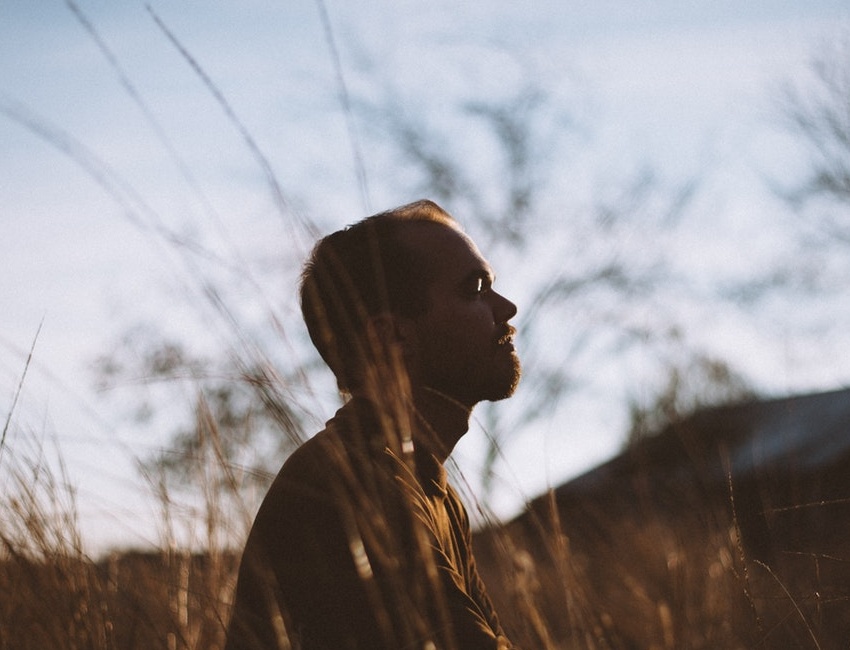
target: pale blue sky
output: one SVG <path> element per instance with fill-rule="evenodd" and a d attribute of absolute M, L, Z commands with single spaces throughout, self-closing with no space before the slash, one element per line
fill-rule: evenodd
<path fill-rule="evenodd" d="M 5 415 L 38 324 L 45 322 L 15 421 L 56 437 L 81 488 L 82 511 L 94 530 L 114 526 L 119 539 L 152 540 L 151 530 L 137 524 L 148 516 L 131 460 L 162 441 L 134 440 L 92 392 L 87 363 L 128 325 L 142 319 L 158 319 L 165 329 L 179 333 L 192 318 L 179 310 L 186 264 L 157 235 L 126 218 L 128 206 L 147 224 L 201 237 L 210 248 L 267 260 L 284 246 L 301 255 L 310 239 L 283 231 L 261 170 L 214 100 L 161 32 L 142 2 L 78 2 L 151 112 L 147 119 L 66 3 L 46 0 L 0 0 L 0 158 L 0 303 L 5 305 L 0 320 L 0 410 Z M 710 168 L 705 229 L 690 235 L 730 266 L 740 262 L 740 253 L 729 254 L 728 239 L 706 241 L 707 233 L 739 228 L 742 237 L 752 237 L 753 213 L 775 209 L 759 173 L 792 174 L 800 163 L 770 123 L 771 94 L 782 80 L 803 75 L 808 57 L 849 23 L 844 1 L 673 2 L 424 2 L 379 0 L 352 3 L 326 1 L 351 92 L 369 95 L 387 84 L 436 122 L 453 102 L 472 96 L 497 97 L 531 69 L 555 98 L 563 97 L 589 126 L 587 174 L 621 171 L 645 161 L 673 179 Z M 208 73 L 267 156 L 295 210 L 330 228 L 353 220 L 342 206 L 358 206 L 354 217 L 416 197 L 397 196 L 383 181 L 386 157 L 367 155 L 372 205 L 361 202 L 334 73 L 315 1 L 268 2 L 150 2 L 151 6 Z M 511 513 L 522 500 L 614 453 L 622 434 L 622 415 L 603 417 L 578 411 L 574 437 L 528 441 L 514 449 L 501 511 Z M 745 347 L 762 360 L 766 385 L 778 391 L 825 387 L 850 380 L 848 367 L 823 368 L 814 343 L 793 341 L 776 361 L 776 339 L 752 340 Z M 112 196 L 87 171 L 10 116 L 34 120 L 102 170 Z M 157 137 L 149 117 L 162 129 L 223 223 L 217 227 Z M 741 343 L 738 324 L 724 324 L 730 331 L 718 347 L 735 356 Z M 475 456 L 475 440 L 459 452 Z"/>

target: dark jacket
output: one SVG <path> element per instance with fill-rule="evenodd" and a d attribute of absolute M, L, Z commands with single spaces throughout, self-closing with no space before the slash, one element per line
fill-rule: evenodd
<path fill-rule="evenodd" d="M 243 555 L 226 650 L 254 650 L 287 647 L 284 638 L 296 649 L 313 650 L 433 648 L 439 650 L 509 647 L 479 576 L 471 552 L 471 535 L 467 514 L 455 491 L 447 483 L 444 467 L 420 445 L 404 454 L 399 434 L 410 426 L 378 415 L 369 403 L 354 399 L 336 413 L 325 429 L 297 450 L 283 466 L 258 512 Z"/>

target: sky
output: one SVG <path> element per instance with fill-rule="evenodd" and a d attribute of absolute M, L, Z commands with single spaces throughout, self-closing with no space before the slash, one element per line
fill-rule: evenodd
<path fill-rule="evenodd" d="M 777 224 L 788 218 L 764 179 L 792 179 L 803 169 L 797 149 L 777 132 L 774 96 L 782 82 L 803 77 L 817 47 L 846 30 L 850 11 L 841 0 L 676 3 L 668 0 L 455 3 L 376 0 L 359 2 L 142 2 L 0 0 L 0 258 L 5 268 L 0 281 L 0 410 L 13 423 L 2 454 L 34 435 L 51 455 L 62 456 L 77 492 L 83 529 L 101 545 L 154 543 L 153 507 L 134 463 L 166 442 L 163 432 L 140 433 L 125 422 L 128 408 L 96 392 L 91 364 L 136 323 L 151 323 L 170 335 L 215 340 L 199 323 L 197 270 L 173 241 L 194 241 L 258 276 L 275 263 L 284 267 L 261 296 L 285 312 L 294 270 L 311 243 L 311 226 L 324 231 L 413 198 L 402 194 L 391 156 L 368 140 L 369 124 L 347 122 L 344 99 L 379 100 L 391 91 L 400 106 L 450 130 L 456 104 L 470 98 L 504 99 L 529 74 L 580 123 L 581 166 L 563 173 L 611 175 L 649 164 L 672 184 L 709 169 L 698 208 L 698 225 L 678 241 L 688 264 L 700 264 L 689 251 L 699 246 L 707 275 L 770 257 L 789 244 Z M 790 337 L 803 315 L 785 311 L 748 324 L 740 315 L 710 323 L 703 336 L 724 353 L 740 359 L 758 384 L 776 393 L 833 388 L 850 383 L 850 368 L 823 349 L 845 340 Z M 566 435 L 546 429 L 511 445 L 497 511 L 509 517 L 527 499 L 613 455 L 621 444 L 625 422 L 622 408 L 598 407 L 572 406 Z M 359 183 L 352 142 L 363 146 L 368 197 Z M 173 36 L 215 85 L 213 93 L 169 38 Z M 469 439 L 457 451 L 473 467 L 482 441 Z M 247 320 L 262 318 L 262 308 L 249 300 L 239 308 Z M 506 279 L 522 306 L 522 276 Z M 282 196 L 271 191 L 267 171 L 272 169 Z M 322 9 L 326 10 L 335 50 L 330 47 Z M 729 242 L 751 241 L 744 254 Z"/>

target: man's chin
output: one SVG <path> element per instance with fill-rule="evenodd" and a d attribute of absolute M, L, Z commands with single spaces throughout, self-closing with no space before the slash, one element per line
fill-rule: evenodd
<path fill-rule="evenodd" d="M 493 368 L 485 377 L 481 375 L 473 378 L 468 375 L 461 380 L 440 383 L 436 382 L 430 385 L 432 390 L 449 397 L 471 408 L 476 404 L 485 401 L 500 401 L 511 397 L 516 391 L 521 375 L 521 367 L 518 358 L 514 352 L 510 354 L 511 363 L 501 365 L 493 371 Z"/>
<path fill-rule="evenodd" d="M 488 401 L 500 401 L 511 397 L 515 392 L 521 378 L 521 368 L 518 360 L 514 356 L 515 362 L 510 375 L 504 381 L 492 391 L 490 396 L 484 398 Z"/>

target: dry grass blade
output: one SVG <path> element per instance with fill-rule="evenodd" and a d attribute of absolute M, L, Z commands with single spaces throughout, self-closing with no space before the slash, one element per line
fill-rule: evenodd
<path fill-rule="evenodd" d="M 43 318 L 38 327 L 34 337 L 25 362 L 23 371 L 15 392 L 12 403 L 7 414 L 2 433 L 0 437 L 0 458 L 5 445 L 7 435 L 13 414 L 16 408 L 18 400 L 24 384 L 26 376 L 32 360 L 35 347 L 41 331 L 44 322 Z"/>
<path fill-rule="evenodd" d="M 756 559 L 755 563 L 765 569 L 775 581 L 785 594 L 804 624 L 808 633 L 814 644 L 814 647 L 821 650 L 821 645 L 810 624 L 796 600 L 783 582 L 776 574 L 770 566 Z"/>
<path fill-rule="evenodd" d="M 146 5 L 146 9 L 158 27 L 196 74 L 211 95 L 221 107 L 230 123 L 236 128 L 240 136 L 261 168 L 271 192 L 278 211 L 281 216 L 288 216 L 295 217 L 295 221 L 308 233 L 315 234 L 311 224 L 289 208 L 289 203 L 268 159 L 261 149 L 251 133 L 240 119 L 227 99 L 198 61 L 186 48 L 150 5 Z M 292 224 L 287 219 L 287 226 Z"/>
<path fill-rule="evenodd" d="M 368 181 L 362 152 L 354 123 L 352 107 L 350 98 L 342 67 L 342 63 L 336 43 L 329 13 L 324 0 L 316 0 L 323 26 L 326 40 L 335 72 L 341 106 L 346 122 L 350 144 L 352 151 L 354 167 L 361 195 L 361 202 L 366 213 L 372 213 Z"/>

